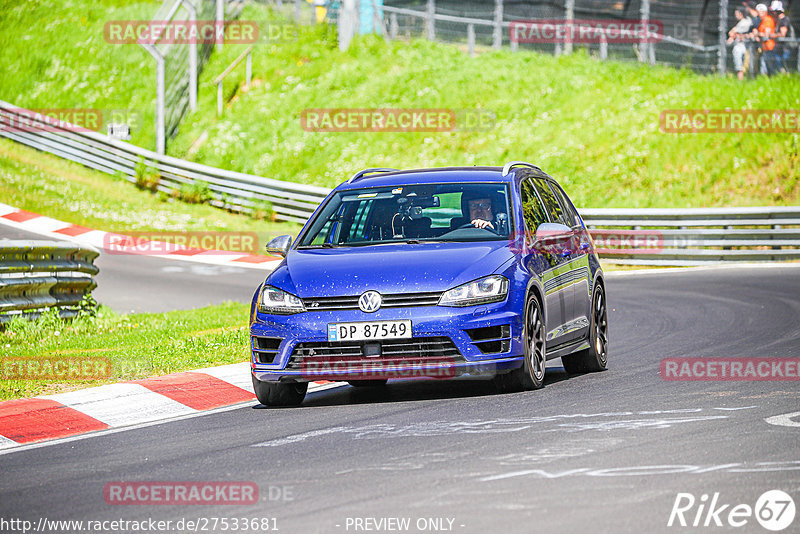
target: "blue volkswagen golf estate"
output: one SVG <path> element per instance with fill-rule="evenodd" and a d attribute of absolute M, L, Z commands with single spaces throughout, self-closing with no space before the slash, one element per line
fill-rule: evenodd
<path fill-rule="evenodd" d="M 563 189 L 537 166 L 523 162 L 511 162 L 502 167 L 441 168 L 416 170 L 366 169 L 330 192 L 293 242 L 291 236 L 275 237 L 266 248 L 285 258 L 253 295 L 250 324 L 253 384 L 258 400 L 266 406 L 300 405 L 312 380 L 347 381 L 354 386 L 380 386 L 395 378 L 491 377 L 502 392 L 543 387 L 547 359 L 561 358 L 567 373 L 605 370 L 608 346 L 607 310 L 603 274 L 587 228 Z"/>

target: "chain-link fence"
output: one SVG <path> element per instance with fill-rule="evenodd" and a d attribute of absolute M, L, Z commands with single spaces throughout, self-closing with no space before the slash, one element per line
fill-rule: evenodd
<path fill-rule="evenodd" d="M 165 0 L 150 21 L 146 38 L 140 38 L 137 42 L 150 53 L 156 63 L 156 143 L 158 153 L 165 153 L 166 139 L 174 136 L 181 121 L 189 109 L 194 109 L 197 101 L 197 79 L 218 40 L 215 36 L 223 30 L 225 21 L 237 18 L 243 7 L 243 0 Z M 213 32 L 210 38 L 203 33 L 209 29 Z"/>
<path fill-rule="evenodd" d="M 383 25 L 376 25 L 376 31 L 383 31 L 391 38 L 425 38 L 438 41 L 466 44 L 472 53 L 476 47 L 509 47 L 513 50 L 523 49 L 558 54 L 584 49 L 598 57 L 690 68 L 702 72 L 729 72 L 735 69 L 730 45 L 726 43 L 729 30 L 738 22 L 733 11 L 745 8 L 740 0 L 621 0 L 612 2 L 604 0 L 388 0 L 379 9 L 383 19 Z M 785 62 L 788 71 L 800 71 L 800 60 L 792 26 L 786 39 L 778 40 L 778 47 L 787 50 Z M 757 73 L 756 60 L 762 47 L 758 41 L 747 41 L 750 75 Z M 332 0 L 328 5 L 328 19 L 335 22 L 342 5 L 338 0 Z M 376 0 L 359 0 L 356 9 L 365 4 L 372 10 Z M 791 0 L 782 3 L 787 14 L 791 18 Z"/>

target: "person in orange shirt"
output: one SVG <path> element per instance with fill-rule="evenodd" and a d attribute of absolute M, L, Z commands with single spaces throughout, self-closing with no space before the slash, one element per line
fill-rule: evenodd
<path fill-rule="evenodd" d="M 757 4 L 756 10 L 760 19 L 760 23 L 757 29 L 753 31 L 753 37 L 760 41 L 761 45 L 759 52 L 760 54 L 760 71 L 762 75 L 767 75 L 771 74 L 769 67 L 768 69 L 767 59 L 775 48 L 775 42 L 773 38 L 775 33 L 775 21 L 768 13 L 766 4 Z"/>

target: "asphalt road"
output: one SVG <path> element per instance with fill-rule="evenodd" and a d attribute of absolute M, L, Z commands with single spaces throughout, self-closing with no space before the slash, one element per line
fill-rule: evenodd
<path fill-rule="evenodd" d="M 751 516 L 744 527 L 668 528 L 667 523 L 679 492 L 692 494 L 698 503 L 684 514 L 691 524 L 703 497 L 729 507 L 718 517 L 725 522 L 734 504 L 754 506 L 761 493 L 775 488 L 789 493 L 800 506 L 800 426 L 769 425 L 764 419 L 800 410 L 799 382 L 674 382 L 661 380 L 658 362 L 666 357 L 800 357 L 800 268 L 742 269 L 612 277 L 608 281 L 611 345 L 608 372 L 568 377 L 560 367 L 549 368 L 544 390 L 499 396 L 488 382 L 394 382 L 381 392 L 344 387 L 311 394 L 300 409 L 264 409 L 253 403 L 224 412 L 1 455 L 0 465 L 0 518 L 97 520 L 132 519 L 276 518 L 280 533 L 361 532 L 387 518 L 410 518 L 408 532 L 452 531 L 465 533 L 738 531 L 767 532 Z M 103 501 L 104 484 L 118 481 L 253 481 L 260 487 L 260 503 L 247 506 L 113 506 Z M 424 529 L 427 518 L 443 518 L 444 529 Z M 800 532 L 800 516 L 786 532 Z"/>
<path fill-rule="evenodd" d="M 221 266 L 178 260 L 169 260 L 146 256 L 101 254 L 95 262 L 101 271 L 95 278 L 99 286 L 92 293 L 96 300 L 121 313 L 136 312 L 161 312 L 179 309 L 191 309 L 227 301 L 250 302 L 255 289 L 264 279 L 266 272 L 258 269 Z M 0 224 L 0 239 L 22 239 L 45 240 L 50 239 L 38 234 Z"/>

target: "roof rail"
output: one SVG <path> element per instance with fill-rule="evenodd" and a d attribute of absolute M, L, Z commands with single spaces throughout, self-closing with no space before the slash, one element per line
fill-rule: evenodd
<path fill-rule="evenodd" d="M 512 161 L 505 164 L 502 172 L 502 176 L 508 175 L 514 167 L 519 166 L 525 166 L 537 170 L 542 171 L 539 167 L 527 162 L 521 161 Z"/>
<path fill-rule="evenodd" d="M 369 168 L 358 172 L 353 175 L 346 183 L 352 183 L 363 177 L 364 175 L 373 173 L 398 171 L 400 169 L 388 168 Z"/>

